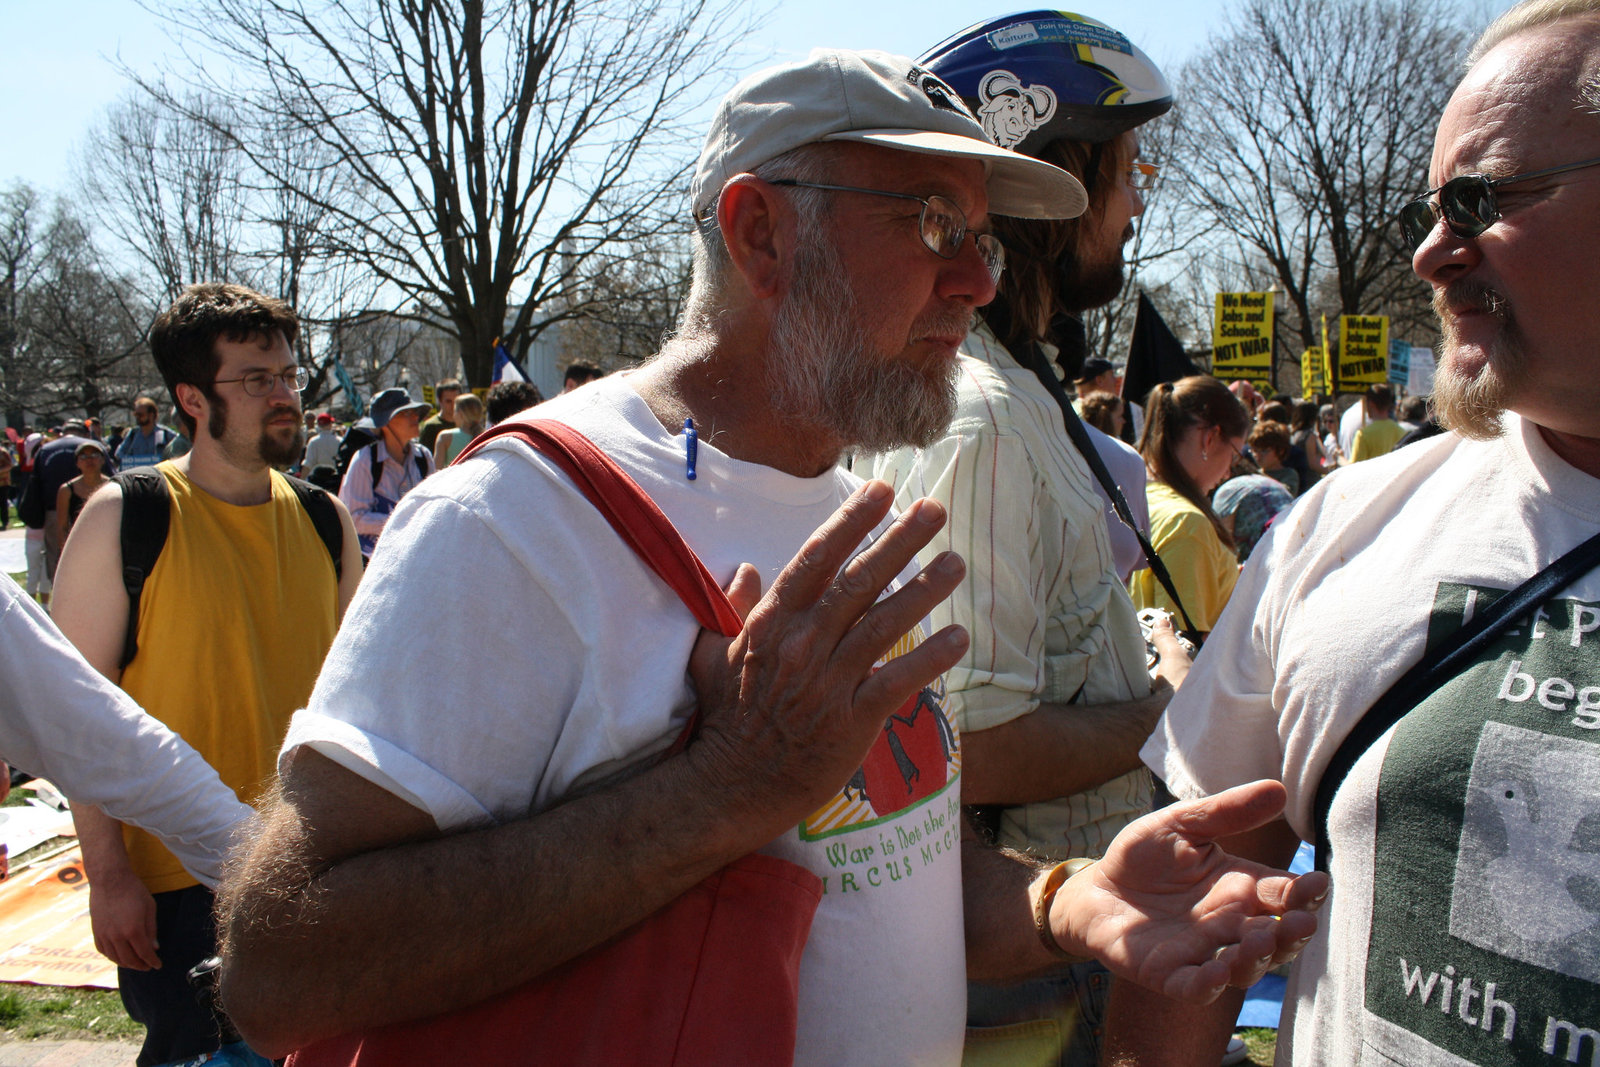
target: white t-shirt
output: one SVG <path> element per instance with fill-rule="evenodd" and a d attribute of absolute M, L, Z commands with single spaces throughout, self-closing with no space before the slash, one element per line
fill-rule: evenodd
<path fill-rule="evenodd" d="M 1338 443 L 1346 456 L 1352 455 L 1355 436 L 1367 422 L 1364 398 L 1358 400 L 1341 415 L 1338 432 Z"/>
<path fill-rule="evenodd" d="M 453 465 L 406 495 L 390 521 L 306 709 L 295 715 L 284 751 L 305 743 L 428 812 L 447 830 L 520 818 L 648 760 L 676 738 L 696 700 L 685 668 L 700 627 L 674 593 L 621 541 L 603 517 L 549 462 L 518 442 L 499 442 L 465 464 Z M 959 744 L 935 698 L 891 721 L 854 782 L 803 824 L 762 850 L 813 870 L 825 891 L 802 959 L 797 1064 L 954 1064 L 961 1052 L 965 997 L 960 871 Z M 806 539 L 860 483 L 841 469 L 807 480 L 725 456 L 705 437 L 698 444 L 697 480 L 687 480 L 683 437 L 668 433 L 623 375 L 614 375 L 544 404 L 539 413 L 576 426 L 626 469 L 667 514 L 719 583 L 727 584 L 740 561 L 754 564 L 767 589 Z M 430 604 L 430 641 L 415 641 L 415 610 Z"/>
<path fill-rule="evenodd" d="M 1509 630 L 1483 657 L 1422 703 L 1357 761 L 1330 811 L 1334 891 L 1290 984 L 1278 1050 L 1279 1063 L 1427 1065 L 1594 1062 L 1600 1021 L 1600 573 L 1591 572 L 1546 604 L 1534 623 Z M 1326 478 L 1273 526 L 1255 551 L 1220 622 L 1142 755 L 1180 797 L 1203 795 L 1255 778 L 1280 778 L 1288 788 L 1288 820 L 1301 837 L 1311 840 L 1316 787 L 1329 760 L 1353 725 L 1405 669 L 1491 597 L 1504 594 L 1600 529 L 1600 482 L 1559 460 L 1532 424 L 1508 415 L 1506 437 L 1486 443 L 1442 435 Z"/>
<path fill-rule="evenodd" d="M 954 594 L 931 612 L 935 624 L 960 623 L 972 635 L 968 651 L 948 675 L 951 712 L 964 732 L 993 728 L 1034 712 L 1041 702 L 1098 704 L 1142 698 L 1151 692 L 1143 641 L 1129 594 L 1120 580 L 1096 479 L 1063 428 L 1060 408 L 1031 370 L 1019 364 L 982 323 L 964 341 L 957 377 L 958 408 L 945 437 L 924 449 L 906 448 L 869 460 L 872 475 L 895 484 L 900 508 L 925 495 L 945 504 L 951 520 L 923 553 L 924 560 L 948 548 L 966 559 L 969 575 Z M 1053 858 L 1101 855 L 1120 829 L 1150 810 L 1150 779 L 1141 767 L 1070 797 L 1004 809 L 1000 824 L 1001 843 Z"/>
<path fill-rule="evenodd" d="M 0 581 L 0 684 L 6 696 L 0 707 L 0 758 L 56 784 L 72 802 L 101 806 L 116 820 L 139 826 L 158 836 L 196 878 L 215 887 L 234 832 L 252 812 L 188 743 L 141 709 L 127 694 L 95 670 L 15 582 Z"/>

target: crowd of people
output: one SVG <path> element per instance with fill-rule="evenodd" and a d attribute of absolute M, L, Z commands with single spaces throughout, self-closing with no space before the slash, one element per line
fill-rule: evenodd
<path fill-rule="evenodd" d="M 1372 386 L 1347 411 L 1197 374 L 1127 398 L 1110 362 L 1090 357 L 1081 316 L 1121 291 L 1124 248 L 1160 168 L 1142 157 L 1140 128 L 1174 104 L 1162 72 L 1117 30 L 1084 16 L 1044 11 L 981 22 L 913 59 L 830 49 L 742 80 L 718 108 L 690 185 L 695 275 L 680 321 L 655 357 L 623 375 L 574 366 L 562 395 L 438 382 L 436 408 L 389 388 L 350 427 L 301 408 L 294 309 L 227 282 L 190 286 L 158 320 L 149 341 L 181 428 L 163 433 L 151 399 L 115 450 L 80 424 L 26 457 L 49 502 L 50 617 L 20 588 L 0 597 L 0 671 L 17 700 L 0 715 L 0 753 L 73 797 L 97 948 L 118 964 L 123 1001 L 147 1032 L 140 1067 L 217 1054 L 234 1063 L 575 1062 L 1236 1064 L 1239 991 L 1298 955 L 1277 1052 L 1281 1063 L 1487 1064 L 1597 1055 L 1600 915 L 1595 902 L 1600 516 L 1600 322 L 1589 295 L 1599 202 L 1600 31 L 1596 0 L 1525 0 L 1486 30 L 1440 123 L 1428 191 L 1400 213 L 1417 275 L 1433 287 L 1443 338 L 1432 404 L 1397 408 L 1389 386 Z M 495 578 L 491 597 L 461 597 L 461 559 Z M 1301 840 L 1318 843 L 1320 872 L 1284 871 Z M 196 998 L 189 972 L 214 956 L 217 994 Z"/>

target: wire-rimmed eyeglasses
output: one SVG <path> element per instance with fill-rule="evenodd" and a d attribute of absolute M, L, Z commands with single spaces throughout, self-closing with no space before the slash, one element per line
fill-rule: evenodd
<path fill-rule="evenodd" d="M 953 259 L 959 252 L 968 229 L 966 215 L 955 203 L 937 194 L 926 198 L 907 193 L 801 181 L 793 179 L 776 179 L 769 181 L 772 185 L 864 194 L 918 201 L 922 206 L 919 222 L 919 234 L 924 245 L 941 258 Z M 1005 249 L 993 234 L 973 233 L 975 244 L 994 282 L 998 281 L 1005 268 Z"/>

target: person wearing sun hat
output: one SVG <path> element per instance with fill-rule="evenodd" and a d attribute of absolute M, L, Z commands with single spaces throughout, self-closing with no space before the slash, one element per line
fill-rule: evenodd
<path fill-rule="evenodd" d="M 421 415 L 432 407 L 424 401 L 413 401 L 404 389 L 396 387 L 381 391 L 372 400 L 368 413 L 381 438 L 352 455 L 338 493 L 349 509 L 359 535 L 363 557 L 370 558 L 389 519 L 400 500 L 435 470 L 431 451 L 418 445 Z"/>

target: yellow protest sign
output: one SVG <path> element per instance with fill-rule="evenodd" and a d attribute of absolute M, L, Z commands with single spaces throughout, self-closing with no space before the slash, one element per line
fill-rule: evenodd
<path fill-rule="evenodd" d="M 1389 318 L 1385 316 L 1340 315 L 1340 352 L 1338 362 L 1337 386 L 1341 393 L 1363 392 L 1368 385 L 1386 382 L 1389 345 Z"/>
<path fill-rule="evenodd" d="M 1266 292 L 1217 293 L 1214 320 L 1212 374 L 1222 380 L 1244 379 L 1270 390 L 1273 328 L 1273 294 Z"/>
<path fill-rule="evenodd" d="M 1308 400 L 1313 399 L 1316 393 L 1327 393 L 1324 349 L 1319 346 L 1314 346 L 1305 350 L 1301 358 L 1302 398 Z"/>

